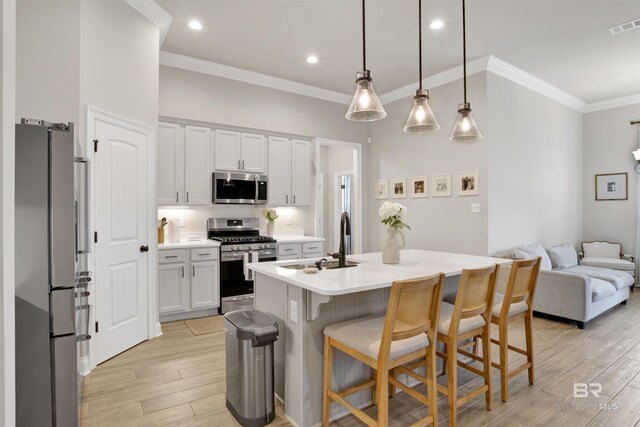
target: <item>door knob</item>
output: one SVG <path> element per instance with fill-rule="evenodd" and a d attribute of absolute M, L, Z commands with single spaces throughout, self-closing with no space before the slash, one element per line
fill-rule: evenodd
<path fill-rule="evenodd" d="M 140 252 L 147 252 L 149 251 L 149 247 L 147 245 L 143 245 L 141 246 L 140 247 Z"/>

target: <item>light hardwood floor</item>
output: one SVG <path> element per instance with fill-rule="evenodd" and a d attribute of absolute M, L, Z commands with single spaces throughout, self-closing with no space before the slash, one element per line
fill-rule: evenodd
<path fill-rule="evenodd" d="M 590 323 L 584 331 L 572 324 L 536 317 L 533 322 L 536 371 L 536 385 L 529 386 L 526 373 L 511 380 L 507 404 L 500 401 L 499 372 L 493 369 L 494 408 L 491 412 L 484 409 L 484 398 L 480 397 L 458 410 L 459 425 L 466 426 L 640 426 L 640 291 L 631 294 L 628 305 L 619 307 Z M 225 407 L 224 332 L 195 336 L 182 321 L 163 324 L 163 336 L 141 344 L 102 364 L 86 377 L 82 407 L 82 426 L 209 426 L 222 427 L 238 425 Z M 403 393 L 390 400 L 390 426 L 405 426 L 426 415 L 425 410 Z M 573 397 L 573 385 L 577 382 L 602 384 L 601 396 L 582 399 Z M 476 386 L 480 380 L 463 370 L 459 370 L 459 386 L 463 392 Z M 510 328 L 510 342 L 522 347 L 524 338 L 523 328 L 517 324 Z M 439 396 L 439 425 L 447 425 L 446 397 Z M 334 422 L 332 426 L 348 427 L 362 425 L 355 417 L 349 416 Z M 289 426 L 278 407 L 274 427 Z M 515 354 L 509 363 L 520 364 L 523 356 Z M 497 345 L 492 348 L 492 358 L 498 358 Z M 375 407 L 366 412 L 375 416 Z M 446 376 L 439 379 L 446 385 Z"/>

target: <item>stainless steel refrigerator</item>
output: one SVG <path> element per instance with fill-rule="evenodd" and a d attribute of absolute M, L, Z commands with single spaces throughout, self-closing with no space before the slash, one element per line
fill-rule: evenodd
<path fill-rule="evenodd" d="M 90 275 L 86 270 L 86 255 L 89 251 L 88 214 L 87 215 L 89 163 L 86 159 L 75 157 L 74 124 L 53 124 L 39 120 L 23 119 L 16 127 L 16 210 L 15 215 L 16 269 L 16 414 L 18 426 L 46 426 L 73 427 L 79 425 L 79 403 L 82 384 L 79 368 L 80 344 L 90 338 L 88 331 L 90 308 L 88 302 Z"/>

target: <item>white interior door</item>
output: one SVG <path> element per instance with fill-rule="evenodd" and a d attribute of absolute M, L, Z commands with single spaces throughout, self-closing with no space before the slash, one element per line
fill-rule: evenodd
<path fill-rule="evenodd" d="M 149 134 L 118 120 L 94 116 L 89 127 L 90 137 L 98 140 L 98 150 L 94 154 L 94 222 L 97 238 L 95 245 L 95 307 L 98 330 L 92 343 L 96 348 L 96 363 L 100 363 L 146 339 L 148 335 L 148 253 L 143 249 L 154 242 L 148 242 L 149 221 L 152 216 L 149 207 L 149 194 L 148 155 Z"/>

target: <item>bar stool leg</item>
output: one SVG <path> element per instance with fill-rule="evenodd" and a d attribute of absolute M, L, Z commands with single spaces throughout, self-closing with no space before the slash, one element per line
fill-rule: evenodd
<path fill-rule="evenodd" d="M 388 375 L 388 370 L 379 370 L 377 374 L 376 386 L 377 388 L 376 392 L 377 396 L 378 410 L 378 418 L 377 425 L 381 427 L 388 427 L 388 392 L 389 388 Z"/>
<path fill-rule="evenodd" d="M 482 347 L 484 370 L 484 383 L 488 387 L 485 393 L 486 407 L 487 410 L 492 410 L 492 404 L 493 400 L 491 382 L 491 368 L 492 370 L 491 362 L 490 325 L 490 321 L 489 321 L 483 332 L 481 339 L 482 339 Z"/>
<path fill-rule="evenodd" d="M 508 357 L 508 326 L 507 322 L 501 320 L 499 323 L 499 337 L 500 367 L 501 389 L 501 400 L 506 403 L 508 399 L 508 384 L 509 380 Z"/>
<path fill-rule="evenodd" d="M 449 422 L 450 426 L 457 426 L 457 351 L 457 346 L 455 342 L 452 342 L 450 346 L 447 346 L 449 350 L 446 354 L 447 354 L 446 366 L 448 367 L 448 400 Z"/>
<path fill-rule="evenodd" d="M 390 398 L 394 398 L 396 395 L 396 388 L 394 385 L 390 383 L 389 386 L 389 396 Z M 396 371 L 397 370 L 393 369 L 391 371 L 391 376 L 396 377 Z"/>
<path fill-rule="evenodd" d="M 378 404 L 376 387 L 375 385 L 371 388 L 372 398 L 372 405 L 374 405 L 374 406 Z M 371 379 L 376 380 L 377 376 L 377 370 L 373 369 L 372 368 L 372 372 Z"/>
<path fill-rule="evenodd" d="M 448 358 L 442 360 L 442 368 L 441 375 L 446 375 L 447 373 L 447 364 Z M 448 353 L 448 346 L 446 342 L 444 342 L 443 345 L 443 354 L 447 355 Z"/>
<path fill-rule="evenodd" d="M 330 338 L 325 335 L 324 346 L 324 371 L 323 392 L 322 423 L 323 427 L 328 427 L 330 415 L 330 399 L 328 395 L 328 391 L 331 390 L 332 376 L 332 360 L 333 352 L 330 343 Z"/>
<path fill-rule="evenodd" d="M 532 320 L 531 315 L 529 312 L 525 317 L 525 330 L 526 340 L 527 356 L 527 360 L 530 365 L 528 369 L 528 376 L 529 382 L 532 386 L 534 383 L 534 360 L 533 347 L 532 324 Z"/>
<path fill-rule="evenodd" d="M 438 398 L 437 391 L 436 355 L 435 342 L 428 347 L 426 354 L 426 369 L 428 402 L 430 413 L 433 417 L 434 421 L 438 419 L 437 414 L 437 402 Z"/>

